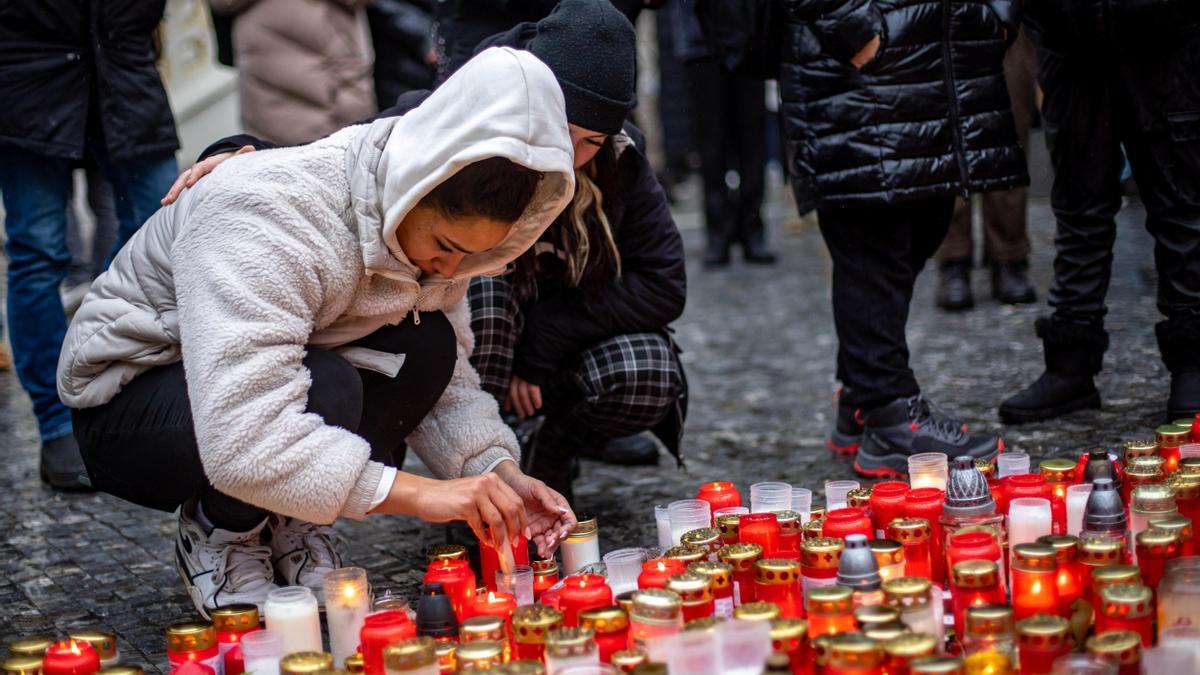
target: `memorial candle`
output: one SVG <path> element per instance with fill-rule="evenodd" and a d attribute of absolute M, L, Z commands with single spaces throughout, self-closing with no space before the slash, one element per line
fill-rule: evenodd
<path fill-rule="evenodd" d="M 1012 560 L 1012 592 L 1014 615 L 1015 620 L 1019 621 L 1040 612 L 1054 614 L 1060 609 L 1057 591 L 1057 557 L 1054 549 L 1044 544 L 1032 543 L 1022 543 L 1013 547 Z"/>
<path fill-rule="evenodd" d="M 598 522 L 595 516 L 581 514 L 577 516 L 578 523 L 560 546 L 564 570 L 564 574 L 575 574 L 587 566 L 601 561 L 598 534 Z"/>
<path fill-rule="evenodd" d="M 699 549 L 705 552 L 704 559 L 711 561 L 717 560 L 717 553 L 723 544 L 719 530 L 715 528 L 700 528 L 687 532 L 682 536 L 681 541 L 683 546 Z"/>
<path fill-rule="evenodd" d="M 388 646 L 384 652 L 383 657 L 386 675 L 437 675 L 440 671 L 436 649 L 436 643 L 432 638 L 423 637 L 406 639 Z"/>
<path fill-rule="evenodd" d="M 679 633 L 683 624 L 680 599 L 676 593 L 659 588 L 637 590 L 633 593 L 632 606 L 629 616 L 629 639 L 631 648 L 649 649 L 650 644 L 661 638 Z"/>
<path fill-rule="evenodd" d="M 370 609 L 370 592 L 365 569 L 355 567 L 344 567 L 327 572 L 322 580 L 326 619 L 330 641 L 330 651 L 336 663 L 343 663 L 346 658 L 358 652 L 360 633 L 365 618 Z"/>
<path fill-rule="evenodd" d="M 813 588 L 836 585 L 841 552 L 844 548 L 844 542 L 839 539 L 824 537 L 820 537 L 803 541 L 801 547 L 801 559 L 802 591 L 806 598 Z"/>
<path fill-rule="evenodd" d="M 98 653 L 88 642 L 80 640 L 63 640 L 52 644 L 46 650 L 42 660 L 41 672 L 45 675 L 92 675 L 100 670 L 100 661 Z M 216 656 L 217 650 L 215 639 L 215 634 L 211 634 L 211 646 L 212 656 Z M 168 651 L 169 658 L 176 653 Z M 211 625 L 207 632 L 212 633 Z"/>
<path fill-rule="evenodd" d="M 836 585 L 814 588 L 807 592 L 805 599 L 809 638 L 814 639 L 823 635 L 834 635 L 840 633 L 851 632 L 856 629 L 856 622 L 854 618 L 853 593 L 850 588 Z"/>
<path fill-rule="evenodd" d="M 572 628 L 579 626 L 579 612 L 590 609 L 611 606 L 613 602 L 613 594 L 604 577 L 597 574 L 570 575 L 564 579 L 563 585 L 559 590 L 558 605 L 563 614 L 563 626 Z M 675 564 L 676 573 L 682 573 L 685 567 L 680 563 Z M 663 579 L 664 586 L 667 579 Z"/>
<path fill-rule="evenodd" d="M 700 561 L 687 565 L 687 571 L 702 574 L 708 577 L 714 602 L 714 616 L 724 619 L 732 619 L 734 610 L 732 566 L 723 562 Z"/>
<path fill-rule="evenodd" d="M 1040 470 L 1046 481 L 1052 506 L 1054 535 L 1067 533 L 1066 496 L 1068 487 L 1074 483 L 1074 462 L 1061 458 L 1043 460 L 1040 465 Z"/>
<path fill-rule="evenodd" d="M 210 612 L 223 662 L 224 675 L 241 675 L 245 669 L 244 655 L 240 645 L 242 637 L 249 633 L 260 630 L 259 612 L 257 606 L 252 604 L 235 604 L 214 609 Z"/>
<path fill-rule="evenodd" d="M 708 502 L 714 514 L 718 509 L 742 506 L 742 499 L 735 484 L 731 482 L 714 481 L 700 485 L 695 498 Z"/>
<path fill-rule="evenodd" d="M 931 535 L 932 531 L 930 522 L 924 518 L 900 518 L 890 521 L 887 527 L 887 538 L 901 543 L 904 549 L 905 572 L 904 576 L 932 577 L 932 550 Z"/>
<path fill-rule="evenodd" d="M 789 668 L 792 675 L 810 675 L 812 671 L 811 655 L 807 630 L 807 622 L 800 619 L 781 619 L 772 620 L 770 635 L 773 651 L 786 654 L 788 658 Z"/>
<path fill-rule="evenodd" d="M 874 538 L 874 529 L 865 509 L 853 507 L 846 507 L 829 511 L 826 515 L 823 531 L 823 536 L 843 539 L 853 534 L 863 534 L 867 539 Z"/>
<path fill-rule="evenodd" d="M 618 606 L 612 605 L 606 607 L 589 609 L 581 612 L 579 618 L 581 628 L 592 630 L 599 654 L 599 658 L 602 663 L 611 663 L 613 653 L 626 649 L 628 645 L 628 629 L 629 625 L 628 616 L 625 610 Z"/>
<path fill-rule="evenodd" d="M 365 618 L 361 627 L 358 642 L 362 656 L 365 675 L 383 675 L 385 668 L 384 650 L 389 645 L 400 641 L 412 639 L 417 637 L 416 625 L 403 610 L 386 610 L 369 615 Z"/>
<path fill-rule="evenodd" d="M 1175 473 L 1166 481 L 1166 485 L 1171 489 L 1175 498 L 1179 516 L 1188 520 L 1190 524 L 1186 535 L 1181 535 L 1181 555 L 1186 556 L 1196 555 L 1197 548 L 1193 541 L 1192 530 L 1200 520 L 1200 474 L 1185 474 L 1180 471 Z M 1156 517 L 1156 521 L 1162 520 Z"/>
<path fill-rule="evenodd" d="M 1152 590 L 1141 584 L 1119 584 L 1104 588 L 1100 593 L 1100 602 L 1096 610 L 1096 633 L 1127 630 L 1139 634 L 1143 646 L 1148 647 L 1153 645 L 1154 634 L 1152 624 L 1155 611 Z"/>
<path fill-rule="evenodd" d="M 516 600 L 512 594 L 496 591 L 477 594 L 474 602 L 472 616 L 488 616 L 501 618 L 508 621 L 517 606 Z"/>
<path fill-rule="evenodd" d="M 467 561 L 459 559 L 440 559 L 430 563 L 423 580 L 424 584 L 440 583 L 447 596 L 449 597 L 457 618 L 462 621 L 471 616 L 476 594 L 476 578 Z M 494 588 L 495 582 L 494 577 L 489 587 Z"/>
<path fill-rule="evenodd" d="M 751 543 L 759 545 L 762 549 L 764 555 L 771 556 L 778 550 L 780 530 L 775 513 L 769 512 L 744 514 L 739 520 L 739 535 L 741 543 Z"/>
<path fill-rule="evenodd" d="M 489 542 L 481 541 L 479 547 L 482 582 L 489 590 L 496 590 L 496 572 L 501 569 L 501 551 Z M 524 536 L 519 536 L 508 545 L 511 550 L 511 559 L 505 554 L 506 558 L 511 560 L 513 566 L 530 564 L 527 541 Z M 506 536 L 503 541 L 508 541 Z"/>
<path fill-rule="evenodd" d="M 733 594 L 735 606 L 752 602 L 754 601 L 754 565 L 763 555 L 762 547 L 756 544 L 747 544 L 740 543 L 723 546 L 718 552 L 719 561 L 732 566 Z"/>
<path fill-rule="evenodd" d="M 682 560 L 671 558 L 657 558 L 645 562 L 642 566 L 642 572 L 638 577 L 638 589 L 659 588 L 664 588 L 669 577 L 683 572 L 686 566 Z"/>
<path fill-rule="evenodd" d="M 872 491 L 870 500 L 872 524 L 875 530 L 875 538 L 885 538 L 887 525 L 893 520 L 903 517 L 904 511 L 905 498 L 910 489 L 908 485 L 901 481 L 885 481 L 875 485 Z"/>
<path fill-rule="evenodd" d="M 216 674 L 222 671 L 222 663 L 214 629 L 211 623 L 187 622 L 169 626 L 166 631 L 167 653 L 169 665 L 174 669 L 185 664 L 192 663 L 211 668 Z M 58 642 L 47 651 L 46 661 L 43 665 L 43 675 L 86 675 L 90 672 L 96 672 L 99 667 L 97 656 L 96 670 L 88 671 L 78 671 L 58 670 L 48 667 L 52 649 L 59 647 L 62 658 L 68 658 L 70 653 L 75 653 L 68 643 L 77 641 Z M 320 644 L 318 631 L 318 649 Z M 91 653 L 95 658 L 95 653 L 92 649 Z"/>
<path fill-rule="evenodd" d="M 715 605 L 711 589 L 711 581 L 707 575 L 687 571 L 683 573 L 674 575 L 669 578 L 665 586 L 666 590 L 674 592 L 680 596 L 681 610 L 684 622 L 713 616 L 715 609 Z"/>
<path fill-rule="evenodd" d="M 888 539 L 873 539 L 868 543 L 875 558 L 881 579 L 885 581 L 889 579 L 906 576 L 905 565 L 904 548 L 900 542 Z"/>
<path fill-rule="evenodd" d="M 1020 620 L 1016 623 L 1020 670 L 1023 675 L 1047 675 L 1052 672 L 1052 665 L 1056 659 L 1070 651 L 1070 643 L 1068 639 L 1070 624 L 1065 618 L 1043 613 Z"/>
<path fill-rule="evenodd" d="M 1059 602 L 1058 615 L 1067 618 L 1072 617 L 1074 604 L 1082 595 L 1082 572 L 1078 557 L 1080 546 L 1080 538 L 1062 533 L 1040 537 L 1038 542 L 1049 546 L 1056 551 L 1057 587 Z"/>
<path fill-rule="evenodd" d="M 511 656 L 511 631 L 507 617 L 479 615 L 473 617 L 462 623 L 459 629 L 459 644 L 474 642 L 492 642 L 504 645 L 504 657 L 507 661 Z"/>
<path fill-rule="evenodd" d="M 1139 533 L 1136 538 L 1138 566 L 1140 567 L 1145 584 L 1152 589 L 1157 589 L 1165 573 L 1165 565 L 1167 560 L 1178 556 L 1178 533 L 1153 527 Z"/>
<path fill-rule="evenodd" d="M 311 590 L 303 586 L 291 586 L 275 589 L 269 592 L 264 609 L 267 629 L 282 635 L 284 642 L 284 653 L 309 652 L 322 652 L 323 648 L 318 603 Z"/>
<path fill-rule="evenodd" d="M 951 568 L 951 586 L 953 590 L 953 610 L 955 634 L 959 636 L 965 635 L 965 616 L 968 608 L 990 604 L 1004 604 L 1006 599 L 1003 588 L 999 582 L 999 568 L 993 560 L 983 559 L 972 559 L 954 563 Z"/>
<path fill-rule="evenodd" d="M 780 609 L 780 617 L 785 618 L 803 618 L 803 598 L 801 580 L 801 565 L 799 561 L 786 559 L 767 558 L 755 562 L 755 600 L 775 603 Z"/>
<path fill-rule="evenodd" d="M 1193 537 L 1193 528 L 1192 521 L 1183 515 L 1159 519 L 1154 519 L 1150 524 L 1152 529 L 1158 529 L 1168 531 L 1176 534 L 1177 549 L 1174 554 L 1167 557 L 1190 557 L 1195 555 L 1195 549 Z"/>
<path fill-rule="evenodd" d="M 535 560 L 531 565 L 534 576 L 533 582 L 534 594 L 534 601 L 537 602 L 540 600 L 542 593 L 554 586 L 559 581 L 559 568 L 556 562 L 552 558 L 547 560 Z"/>
<path fill-rule="evenodd" d="M 941 583 L 946 579 L 944 557 L 939 553 L 944 550 L 940 521 L 944 499 L 944 494 L 942 490 L 931 487 L 910 489 L 905 502 L 905 518 L 924 518 L 930 525 L 930 536 L 929 540 L 931 551 L 938 553 L 931 556 L 931 580 Z"/>
<path fill-rule="evenodd" d="M 800 514 L 790 510 L 775 512 L 780 529 L 779 544 L 776 553 L 777 557 L 799 559 L 800 545 L 802 537 Z"/>
<path fill-rule="evenodd" d="M 1168 473 L 1175 471 L 1180 458 L 1180 447 L 1190 439 L 1191 428 L 1172 424 L 1159 426 L 1156 430 L 1156 438 L 1159 455 L 1163 457 L 1165 461 L 1164 470 Z"/>
<path fill-rule="evenodd" d="M 544 656 L 546 636 L 551 631 L 562 627 L 563 615 L 556 609 L 540 604 L 520 606 L 513 612 L 512 623 L 513 659 L 542 661 Z"/>

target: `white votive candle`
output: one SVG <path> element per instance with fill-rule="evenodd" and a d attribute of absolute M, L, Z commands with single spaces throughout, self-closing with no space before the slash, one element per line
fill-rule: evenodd
<path fill-rule="evenodd" d="M 272 590 L 268 595 L 264 608 L 267 629 L 280 635 L 283 641 L 283 654 L 289 654 L 299 652 L 323 652 L 319 613 L 317 599 L 308 587 L 292 586 Z"/>
<path fill-rule="evenodd" d="M 1079 537 L 1081 534 L 1086 505 L 1093 486 L 1089 483 L 1068 486 L 1066 490 L 1067 534 Z"/>
<path fill-rule="evenodd" d="M 246 672 L 256 675 L 279 675 L 279 665 L 284 653 L 283 637 L 279 633 L 269 630 L 255 630 L 243 636 L 240 643 L 243 655 Z"/>
<path fill-rule="evenodd" d="M 594 516 L 578 516 L 578 523 L 574 529 L 561 544 L 559 549 L 562 558 L 565 575 L 575 574 L 584 567 L 601 561 L 598 533 L 598 522 Z"/>
<path fill-rule="evenodd" d="M 671 530 L 668 505 L 656 505 L 654 509 L 657 529 L 657 541 L 659 549 L 664 551 L 672 547 L 671 538 Z"/>
<path fill-rule="evenodd" d="M 1051 505 L 1049 499 L 1039 498 L 1016 498 L 1009 503 L 1008 526 L 1008 538 L 1010 547 L 1014 547 L 1019 544 L 1036 542 L 1038 538 L 1052 533 L 1052 524 Z"/>
<path fill-rule="evenodd" d="M 333 655 L 335 664 L 344 663 L 345 659 L 357 653 L 363 622 L 371 607 L 370 594 L 366 570 L 354 566 L 333 570 L 325 575 L 322 582 L 330 644 L 330 651 Z"/>

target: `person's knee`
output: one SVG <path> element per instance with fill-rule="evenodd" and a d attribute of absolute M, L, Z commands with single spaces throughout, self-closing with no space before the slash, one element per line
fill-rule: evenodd
<path fill-rule="evenodd" d="M 307 412 L 320 415 L 327 424 L 355 431 L 360 424 L 363 406 L 362 381 L 355 367 L 338 355 L 322 349 L 310 347 L 304 361 L 311 375 L 312 383 L 309 390 Z"/>
<path fill-rule="evenodd" d="M 656 334 L 622 336 L 629 344 L 613 350 L 595 350 L 584 356 L 585 370 L 590 376 L 580 378 L 585 397 L 590 402 L 624 403 L 641 409 L 660 408 L 664 413 L 672 407 L 682 392 L 683 382 L 676 356 L 667 340 Z"/>

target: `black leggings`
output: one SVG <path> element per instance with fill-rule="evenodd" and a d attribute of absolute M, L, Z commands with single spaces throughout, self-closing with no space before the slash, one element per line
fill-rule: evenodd
<path fill-rule="evenodd" d="M 133 379 L 106 405 L 73 411 L 74 428 L 92 484 L 97 489 L 133 503 L 170 512 L 186 501 L 200 497 L 206 515 L 216 526 L 233 531 L 246 531 L 261 522 L 268 512 L 215 490 L 202 471 L 182 362 L 151 369 Z M 418 325 L 410 318 L 395 326 L 387 326 L 349 345 L 406 356 L 395 378 L 374 371 L 358 369 L 331 351 L 310 346 L 303 362 L 313 378 L 305 410 L 322 416 L 327 424 L 354 431 L 371 443 L 372 459 L 395 466 L 403 456 L 404 440 L 431 410 L 448 385 L 457 359 L 454 329 L 442 312 L 422 313 Z"/>

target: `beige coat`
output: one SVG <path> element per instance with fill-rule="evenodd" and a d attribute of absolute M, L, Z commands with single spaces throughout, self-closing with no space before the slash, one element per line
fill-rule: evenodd
<path fill-rule="evenodd" d="M 234 57 L 238 70 L 242 122 L 245 132 L 279 144 L 293 145 L 311 142 L 377 112 L 372 79 L 373 57 L 363 8 L 368 0 L 209 0 L 215 13 L 237 14 L 233 26 Z"/>

